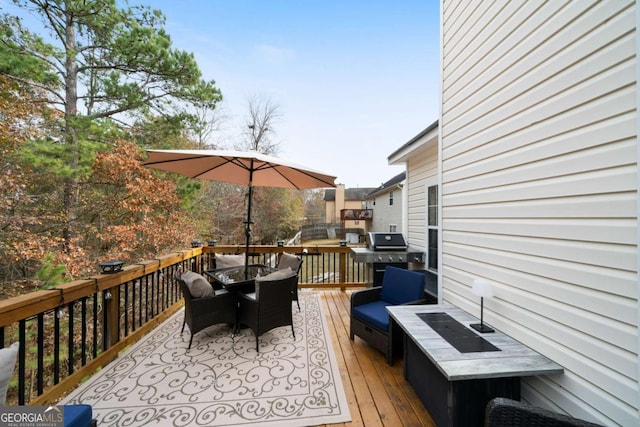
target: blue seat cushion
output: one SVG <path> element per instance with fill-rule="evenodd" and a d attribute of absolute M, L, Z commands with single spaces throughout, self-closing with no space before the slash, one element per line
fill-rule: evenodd
<path fill-rule="evenodd" d="M 385 308 L 391 304 L 381 300 L 353 307 L 352 317 L 353 316 L 384 331 L 388 331 L 389 321 L 389 315 Z"/>
<path fill-rule="evenodd" d="M 423 296 L 425 284 L 425 276 L 421 273 L 391 266 L 387 266 L 384 273 L 380 298 L 392 305 L 396 305 L 403 304 L 421 299 Z"/>
<path fill-rule="evenodd" d="M 82 404 L 75 405 L 63 405 L 64 417 L 64 427 L 87 427 L 91 426 L 93 416 L 92 412 L 92 408 L 90 405 Z"/>

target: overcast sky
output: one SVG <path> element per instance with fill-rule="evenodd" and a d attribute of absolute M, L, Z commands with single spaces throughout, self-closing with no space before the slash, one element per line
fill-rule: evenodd
<path fill-rule="evenodd" d="M 219 141 L 229 141 L 228 148 L 239 138 L 247 111 L 247 99 L 254 94 L 267 98 L 280 107 L 281 118 L 275 127 L 280 157 L 337 176 L 336 182 L 345 184 L 347 188 L 378 186 L 405 168 L 388 166 L 388 156 L 438 118 L 439 86 L 439 0 L 427 0 L 134 0 L 131 4 L 147 4 L 163 12 L 167 19 L 166 28 L 176 48 L 193 52 L 206 79 L 214 79 L 224 96 L 224 108 L 230 117 L 224 126 Z"/>

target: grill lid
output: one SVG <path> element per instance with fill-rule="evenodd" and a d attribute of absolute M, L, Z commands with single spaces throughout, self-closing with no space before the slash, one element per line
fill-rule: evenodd
<path fill-rule="evenodd" d="M 392 250 L 403 251 L 407 249 L 407 245 L 403 235 L 400 233 L 394 233 L 390 232 L 386 233 L 376 232 L 368 232 L 368 245 L 370 249 L 375 251 L 386 250 Z"/>

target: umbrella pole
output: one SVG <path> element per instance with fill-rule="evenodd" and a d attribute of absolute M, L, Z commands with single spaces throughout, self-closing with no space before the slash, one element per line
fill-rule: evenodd
<path fill-rule="evenodd" d="M 252 205 L 253 187 L 252 183 L 253 173 L 253 160 L 251 164 L 249 184 L 248 197 L 248 205 L 246 226 L 245 233 L 245 280 L 248 280 L 249 254 L 249 248 L 251 237 L 251 217 Z"/>

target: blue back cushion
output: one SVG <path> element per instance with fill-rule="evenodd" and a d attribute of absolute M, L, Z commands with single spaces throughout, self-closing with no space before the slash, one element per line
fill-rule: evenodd
<path fill-rule="evenodd" d="M 385 301 L 393 305 L 403 304 L 423 298 L 425 280 L 425 276 L 421 273 L 416 272 L 391 266 L 387 266 L 384 274 L 380 298 Z"/>

